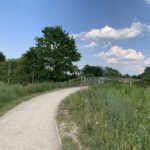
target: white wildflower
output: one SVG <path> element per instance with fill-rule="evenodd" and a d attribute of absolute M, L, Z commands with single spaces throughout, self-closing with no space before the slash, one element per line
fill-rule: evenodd
<path fill-rule="evenodd" d="M 100 122 L 96 122 L 97 126 L 99 123 Z"/>

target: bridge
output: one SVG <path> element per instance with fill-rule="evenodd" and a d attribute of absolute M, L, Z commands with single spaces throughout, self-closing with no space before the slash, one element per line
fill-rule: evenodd
<path fill-rule="evenodd" d="M 123 84 L 124 85 L 128 85 L 132 86 L 134 84 L 141 82 L 141 81 L 136 79 L 136 80 L 129 78 L 120 78 L 104 77 L 97 77 L 91 76 L 93 77 L 85 76 L 81 76 L 81 77 L 67 81 L 69 85 L 79 85 L 83 86 L 92 85 L 98 85 L 110 82 L 118 82 Z"/>

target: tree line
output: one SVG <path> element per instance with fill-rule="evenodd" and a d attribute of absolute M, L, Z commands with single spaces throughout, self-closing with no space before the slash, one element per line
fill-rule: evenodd
<path fill-rule="evenodd" d="M 0 51 L 0 81 L 7 83 L 19 83 L 24 84 L 38 82 L 52 81 L 56 82 L 65 81 L 71 79 L 76 78 L 81 75 L 96 76 L 119 77 L 131 77 L 128 75 L 122 75 L 119 71 L 109 67 L 105 67 L 85 65 L 83 69 L 80 70 L 74 63 L 80 60 L 81 56 L 77 49 L 76 43 L 73 37 L 68 34 L 65 30 L 63 30 L 61 26 L 56 26 L 52 27 L 45 27 L 42 31 L 43 37 L 35 37 L 35 46 L 28 49 L 20 58 L 16 59 L 6 59 L 5 55 Z M 133 78 L 140 78 L 144 80 L 150 80 L 150 67 L 147 67 L 144 73 L 138 76 L 133 76 Z"/>
<path fill-rule="evenodd" d="M 46 27 L 42 30 L 43 36 L 41 37 L 36 37 L 35 40 L 35 46 L 30 48 L 19 59 L 12 59 L 6 60 L 6 59 L 2 52 L 0 55 L 0 81 L 11 83 L 25 83 L 23 84 L 36 82 L 51 81 L 64 81 L 68 79 L 73 78 L 75 77 L 78 71 L 78 67 L 73 63 L 79 61 L 81 57 L 81 54 L 77 51 L 75 40 L 64 30 L 63 30 L 61 26 L 56 26 L 54 27 Z"/>

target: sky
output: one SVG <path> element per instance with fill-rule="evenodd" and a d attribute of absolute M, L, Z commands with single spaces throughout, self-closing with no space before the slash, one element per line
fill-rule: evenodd
<path fill-rule="evenodd" d="M 41 30 L 47 26 L 61 25 L 67 32 L 75 38 L 78 50 L 82 56 L 81 61 L 76 64 L 81 68 L 86 64 L 100 66 L 104 67 L 107 66 L 117 69 L 123 74 L 139 74 L 143 72 L 145 67 L 150 66 L 150 0 L 12 0 L 14 1 L 6 0 L 0 0 L 0 50 L 5 54 L 7 58 L 18 58 L 35 44 L 35 37 L 42 36 Z"/>

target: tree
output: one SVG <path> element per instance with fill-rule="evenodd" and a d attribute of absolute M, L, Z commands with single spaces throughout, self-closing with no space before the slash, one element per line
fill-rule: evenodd
<path fill-rule="evenodd" d="M 93 76 L 98 77 L 103 76 L 103 71 L 101 67 L 97 66 L 95 66 L 85 65 L 83 69 L 82 70 L 83 75 Z"/>
<path fill-rule="evenodd" d="M 29 49 L 22 57 L 24 59 L 27 66 L 27 71 L 30 75 L 32 79 L 32 81 L 36 79 L 41 80 L 41 79 L 57 81 L 62 81 L 66 79 L 66 77 L 75 73 L 77 66 L 74 65 L 74 61 L 75 62 L 79 61 L 81 56 L 79 52 L 77 50 L 75 40 L 65 31 L 60 26 L 57 26 L 53 27 L 45 27 L 42 31 L 43 35 L 42 37 L 38 37 L 34 40 L 36 40 L 36 46 Z"/>
<path fill-rule="evenodd" d="M 7 60 L 7 68 L 8 72 L 7 75 L 8 73 L 7 78 L 7 82 L 10 83 L 16 83 L 27 84 L 29 81 L 29 75 L 25 70 L 25 65 L 23 59 L 19 58 L 20 59 L 11 59 Z"/>
<path fill-rule="evenodd" d="M 143 74 L 140 75 L 140 76 L 143 80 L 148 81 L 150 82 L 150 67 L 146 67 Z"/>
<path fill-rule="evenodd" d="M 132 77 L 128 74 L 123 75 L 124 78 L 130 78 Z M 134 77 L 133 76 L 133 78 L 134 78 Z"/>
<path fill-rule="evenodd" d="M 21 59 L 8 59 L 8 60 L 2 63 L 1 62 L 0 69 L 0 81 L 7 83 L 27 83 L 27 80 L 28 74 L 25 74 L 24 68 L 24 64 L 23 64 Z"/>
<path fill-rule="evenodd" d="M 104 70 L 104 76 L 111 77 L 116 77 L 114 78 L 118 77 L 121 77 L 122 76 L 120 72 L 119 71 L 109 67 L 105 67 Z"/>
<path fill-rule="evenodd" d="M 0 81 L 6 81 L 6 67 L 7 69 L 6 59 L 5 55 L 1 52 L 0 53 Z"/>
<path fill-rule="evenodd" d="M 2 62 L 6 61 L 6 59 L 5 55 L 1 52 L 0 53 L 0 62 Z"/>
<path fill-rule="evenodd" d="M 31 48 L 24 54 L 23 53 L 22 59 L 22 63 L 23 61 L 25 71 L 28 75 L 28 80 L 32 82 L 32 83 L 36 80 L 38 80 L 38 76 L 39 78 L 41 72 L 44 71 L 44 66 L 43 61 L 42 63 L 39 55 L 40 54 L 38 50 L 36 49 L 38 48 L 33 47 Z"/>

